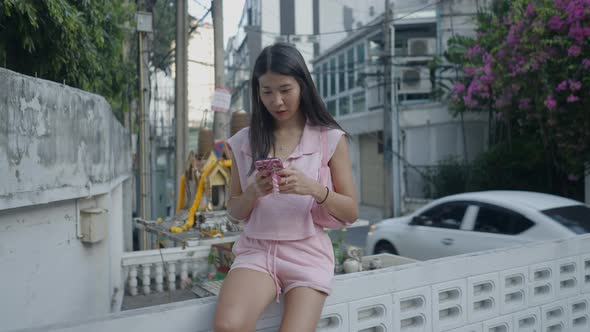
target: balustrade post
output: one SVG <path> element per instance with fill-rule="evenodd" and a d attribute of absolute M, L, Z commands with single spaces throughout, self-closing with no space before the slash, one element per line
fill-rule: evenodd
<path fill-rule="evenodd" d="M 176 289 L 176 262 L 168 262 L 167 265 L 167 269 L 168 289 L 172 291 Z"/>
<path fill-rule="evenodd" d="M 151 292 L 151 266 L 152 264 L 147 263 L 149 264 L 142 264 L 142 286 L 143 294 L 148 296 Z"/>
<path fill-rule="evenodd" d="M 137 266 L 130 266 L 129 269 L 129 274 L 128 278 L 129 294 L 132 296 L 136 296 L 138 293 L 137 284 L 138 286 L 137 275 L 138 275 L 137 270 Z"/>

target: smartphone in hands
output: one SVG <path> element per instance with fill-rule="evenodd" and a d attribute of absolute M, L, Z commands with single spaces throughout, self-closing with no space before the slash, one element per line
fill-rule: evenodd
<path fill-rule="evenodd" d="M 258 171 L 269 171 L 271 176 L 271 180 L 273 187 L 273 193 L 278 195 L 279 191 L 279 186 L 280 178 L 276 172 L 277 171 L 283 169 L 284 167 L 280 159 L 278 158 L 269 158 L 265 159 L 262 159 L 255 161 L 255 166 Z"/>
<path fill-rule="evenodd" d="M 255 162 L 255 166 L 258 171 L 261 171 L 266 170 L 272 172 L 274 172 L 283 169 L 284 167 L 280 159 L 278 158 L 268 158 L 264 159 L 260 159 L 256 161 Z"/>

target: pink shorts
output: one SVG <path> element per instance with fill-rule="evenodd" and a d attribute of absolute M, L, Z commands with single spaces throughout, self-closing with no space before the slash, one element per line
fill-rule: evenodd
<path fill-rule="evenodd" d="M 261 240 L 247 237 L 243 233 L 233 247 L 233 252 L 236 257 L 230 269 L 245 268 L 267 273 L 272 277 L 275 282 L 278 302 L 280 293 L 284 294 L 296 287 L 308 287 L 330 295 L 331 284 L 334 273 L 334 255 L 331 240 L 325 232 L 319 231 L 318 233 L 302 240 L 288 241 Z"/>

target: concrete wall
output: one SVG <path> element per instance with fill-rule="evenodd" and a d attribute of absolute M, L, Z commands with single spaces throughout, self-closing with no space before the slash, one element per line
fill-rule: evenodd
<path fill-rule="evenodd" d="M 360 204 L 376 207 L 383 207 L 384 201 L 383 197 L 385 188 L 383 178 L 384 174 L 383 163 L 383 152 L 379 150 L 379 139 L 376 132 L 374 133 L 358 135 L 359 145 L 359 158 L 358 162 L 360 167 Z"/>
<path fill-rule="evenodd" d="M 434 166 L 440 161 L 453 156 L 462 157 L 466 148 L 468 160 L 472 160 L 485 150 L 487 145 L 488 129 L 486 114 L 482 113 L 470 113 L 465 115 L 465 140 L 463 140 L 463 133 L 460 119 L 452 116 L 445 105 L 438 103 L 424 103 L 422 104 L 404 105 L 400 107 L 400 126 L 402 130 L 402 154 L 407 162 L 417 167 Z M 360 187 L 360 196 L 362 204 L 379 207 L 383 205 L 382 167 L 383 163 L 383 155 L 377 153 L 378 145 L 377 132 L 383 130 L 383 115 L 382 110 L 352 114 L 348 116 L 338 118 L 339 122 L 347 132 L 351 134 L 358 143 L 359 153 L 351 154 L 353 165 L 358 165 L 359 171 L 355 173 L 356 184 Z M 421 174 L 412 168 L 406 168 L 403 174 L 406 197 L 420 198 L 424 196 L 424 186 L 428 184 Z"/>
<path fill-rule="evenodd" d="M 121 269 L 121 256 L 131 236 L 131 153 L 128 133 L 113 116 L 109 104 L 101 97 L 55 83 L 27 77 L 0 68 L 0 272 L 0 330 L 20 328 L 104 315 L 117 308 L 121 301 L 123 280 Z M 80 238 L 80 210 L 97 206 L 106 210 L 106 234 L 101 241 L 93 244 L 83 243 Z"/>
<path fill-rule="evenodd" d="M 436 332 L 440 331 L 471 332 L 493 332 L 556 331 L 581 332 L 590 330 L 590 234 L 569 239 L 536 243 L 507 249 L 501 249 L 410 264 L 374 271 L 364 272 L 336 277 L 333 293 L 328 299 L 323 311 L 320 331 L 393 331 Z M 210 331 L 216 298 L 206 298 L 129 311 L 87 321 L 42 327 L 30 331 L 92 332 L 105 331 L 136 331 L 154 332 L 163 330 L 186 331 Z M 258 331 L 276 331 L 280 321 L 281 306 L 273 303 L 258 322 Z"/>
<path fill-rule="evenodd" d="M 109 105 L 104 98 L 56 83 L 28 77 L 0 68 L 0 169 L 2 176 L 0 183 L 0 210 L 87 196 L 99 192 L 106 192 L 112 181 L 122 176 L 128 177 L 131 167 L 131 153 L 128 133 L 113 116 Z"/>

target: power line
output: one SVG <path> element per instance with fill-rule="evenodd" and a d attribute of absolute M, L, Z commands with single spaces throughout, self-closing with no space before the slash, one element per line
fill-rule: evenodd
<path fill-rule="evenodd" d="M 197 4 L 204 9 L 206 10 L 210 9 L 205 5 L 203 5 L 200 1 L 196 0 L 193 0 L 193 3 Z"/>
<path fill-rule="evenodd" d="M 381 26 L 384 22 L 382 21 L 380 22 L 360 27 L 342 30 L 326 32 L 322 32 L 315 34 L 293 34 L 302 37 L 316 36 L 336 34 L 352 32 L 364 30 Z M 402 20 L 418 12 L 433 6 L 439 5 L 441 3 L 447 0 L 433 0 L 435 1 L 424 6 L 414 10 L 400 17 L 392 19 L 385 21 L 391 23 Z M 261 33 L 278 36 L 282 35 L 279 33 L 267 31 L 254 27 L 247 26 L 243 29 L 255 32 Z"/>
<path fill-rule="evenodd" d="M 203 15 L 197 22 L 194 26 L 190 28 L 189 33 L 188 31 L 189 36 L 194 32 L 211 12 L 213 7 L 209 7 L 208 9 Z M 163 58 L 162 58 L 158 67 L 162 66 L 168 57 L 171 56 L 176 49 L 176 45 L 170 48 L 170 49 Z"/>

